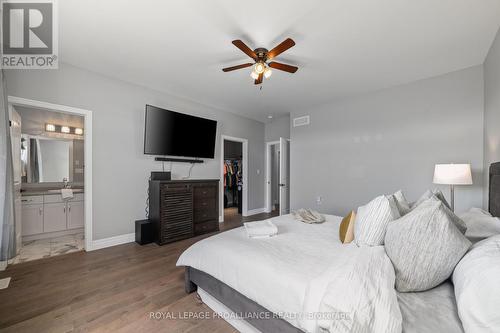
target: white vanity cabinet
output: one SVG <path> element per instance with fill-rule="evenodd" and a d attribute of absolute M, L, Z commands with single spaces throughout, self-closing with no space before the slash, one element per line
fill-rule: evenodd
<path fill-rule="evenodd" d="M 43 232 L 53 232 L 65 230 L 67 229 L 67 215 L 66 208 L 67 204 L 64 202 L 59 203 L 45 203 L 43 208 L 44 212 L 43 216 L 44 221 Z"/>
<path fill-rule="evenodd" d="M 29 236 L 40 235 L 40 238 L 44 238 L 44 236 L 50 236 L 50 233 L 70 231 L 84 227 L 84 208 L 83 193 L 76 193 L 72 199 L 68 200 L 63 200 L 60 194 L 31 195 L 22 197 L 22 236 Z M 29 238 L 39 238 L 37 236 Z"/>
<path fill-rule="evenodd" d="M 68 229 L 83 228 L 84 226 L 84 202 L 82 201 L 69 201 L 67 204 L 67 225 Z"/>
<path fill-rule="evenodd" d="M 43 204 L 25 204 L 23 201 L 21 210 L 22 218 L 22 236 L 32 235 L 39 234 L 43 232 Z"/>

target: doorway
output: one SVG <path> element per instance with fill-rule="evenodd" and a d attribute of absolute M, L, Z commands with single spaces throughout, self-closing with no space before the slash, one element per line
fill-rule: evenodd
<path fill-rule="evenodd" d="M 18 248 L 24 249 L 24 260 L 19 260 L 14 263 L 76 251 L 92 250 L 92 152 L 92 111 L 21 98 L 9 96 L 9 109 L 11 116 L 19 121 L 21 127 L 12 135 L 20 140 L 13 140 L 13 151 L 19 150 L 20 156 L 13 155 L 14 160 L 20 158 L 20 163 L 15 167 L 16 193 L 16 235 Z M 9 259 L 9 265 L 15 262 Z"/>
<path fill-rule="evenodd" d="M 240 220 L 242 216 L 247 216 L 248 212 L 247 207 L 247 187 L 248 171 L 247 167 L 248 163 L 248 143 L 247 139 L 226 136 L 222 136 L 221 141 L 221 161 L 220 168 L 221 172 L 220 183 L 220 213 L 219 222 L 234 220 Z"/>
<path fill-rule="evenodd" d="M 265 208 L 267 213 L 275 212 L 279 212 L 279 215 L 290 214 L 290 186 L 289 182 L 290 176 L 290 161 L 289 157 L 290 151 L 290 139 L 280 138 L 280 141 L 266 142 L 266 191 L 265 195 L 266 199 L 266 203 Z"/>

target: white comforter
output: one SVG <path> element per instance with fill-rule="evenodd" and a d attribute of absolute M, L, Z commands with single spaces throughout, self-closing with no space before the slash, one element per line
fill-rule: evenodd
<path fill-rule="evenodd" d="M 200 241 L 189 248 L 182 254 L 177 263 L 178 266 L 190 266 L 209 274 L 271 311 L 280 315 L 291 324 L 308 332 L 316 332 L 321 328 L 333 332 L 401 332 L 402 321 L 394 285 L 394 270 L 382 247 L 360 248 L 354 245 L 342 245 L 338 238 L 338 229 L 341 218 L 334 216 L 326 216 L 326 222 L 322 224 L 307 224 L 296 221 L 289 215 L 272 219 L 278 228 L 278 235 L 267 239 L 249 239 L 246 234 L 244 228 L 233 229 Z"/>

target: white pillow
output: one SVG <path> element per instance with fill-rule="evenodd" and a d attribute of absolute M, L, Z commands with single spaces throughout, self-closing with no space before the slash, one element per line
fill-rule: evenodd
<path fill-rule="evenodd" d="M 499 286 L 500 268 L 500 234 L 477 243 L 472 248 L 457 265 L 452 277 L 453 280 L 459 316 L 466 332 L 500 332 L 500 290 Z"/>
<path fill-rule="evenodd" d="M 400 217 L 400 215 L 393 195 L 387 196 L 383 195 L 374 199 L 364 206 L 360 207 L 359 206 L 354 225 L 354 240 L 358 246 L 374 246 L 383 245 L 387 226 L 390 222 Z"/>
<path fill-rule="evenodd" d="M 401 216 L 403 216 L 409 212 L 411 211 L 410 204 L 406 198 L 401 190 L 399 190 L 393 194 L 395 199 L 396 205 Z"/>
<path fill-rule="evenodd" d="M 466 230 L 465 236 L 474 243 L 492 236 L 500 234 L 500 218 L 494 217 L 489 213 L 479 208 L 471 208 L 468 212 L 461 214 L 460 217 L 465 223 L 467 227 L 467 232 Z"/>

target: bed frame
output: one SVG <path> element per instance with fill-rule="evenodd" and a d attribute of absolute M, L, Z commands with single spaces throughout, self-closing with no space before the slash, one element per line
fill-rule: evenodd
<path fill-rule="evenodd" d="M 500 162 L 496 162 L 491 164 L 489 170 L 489 212 L 495 217 L 500 217 Z"/>
<path fill-rule="evenodd" d="M 253 326 L 262 332 L 283 333 L 303 333 L 303 331 L 295 327 L 286 321 L 282 319 L 273 316 L 273 313 L 225 284 L 217 279 L 206 273 L 188 266 L 185 269 L 185 289 L 187 293 L 192 293 L 199 287 L 219 301 L 234 312 L 238 314 L 242 313 L 261 314 L 263 318 L 257 318 L 254 316 L 245 320 Z"/>

